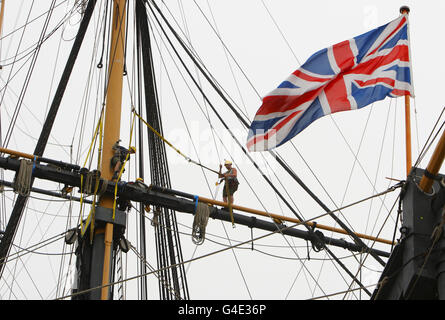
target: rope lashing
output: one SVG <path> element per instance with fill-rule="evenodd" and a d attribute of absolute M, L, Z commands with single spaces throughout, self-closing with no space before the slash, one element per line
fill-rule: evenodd
<path fill-rule="evenodd" d="M 38 156 L 34 155 L 33 162 L 32 171 L 31 173 L 33 176 L 34 172 L 35 168 L 36 168 L 37 157 Z"/>
<path fill-rule="evenodd" d="M 198 204 L 198 200 L 199 198 L 196 194 L 194 197 L 195 205 L 194 210 L 194 214 L 196 214 Z"/>
<path fill-rule="evenodd" d="M 197 201 L 199 197 L 195 196 L 195 209 L 193 225 L 192 230 L 192 240 L 195 245 L 200 245 L 204 242 L 205 238 L 206 227 L 207 225 L 210 213 L 210 208 L 208 204 Z"/>

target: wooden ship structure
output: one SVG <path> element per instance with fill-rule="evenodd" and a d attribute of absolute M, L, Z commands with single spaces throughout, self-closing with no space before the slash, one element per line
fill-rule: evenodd
<path fill-rule="evenodd" d="M 407 160 L 407 179 L 396 184 L 389 191 L 399 191 L 399 212 L 401 238 L 390 241 L 353 232 L 336 213 L 318 198 L 280 157 L 275 156 L 278 165 L 291 176 L 339 227 L 332 227 L 302 218 L 266 175 L 262 174 L 265 183 L 271 186 L 295 217 L 291 218 L 216 200 L 172 189 L 166 152 L 166 148 L 174 147 L 162 135 L 163 130 L 158 101 L 147 12 L 147 6 L 159 15 L 160 20 L 165 18 L 156 1 L 135 0 L 131 1 L 119 0 L 107 1 L 112 8 L 111 38 L 108 62 L 108 89 L 102 115 L 105 122 L 95 130 L 103 132 L 100 160 L 97 169 L 91 170 L 81 166 L 45 157 L 45 149 L 74 66 L 97 2 L 90 0 L 83 2 L 84 12 L 72 48 L 33 153 L 1 148 L 0 166 L 2 170 L 15 172 L 14 181 L 2 181 L 3 186 L 12 187 L 19 193 L 0 241 L 0 277 L 3 273 L 30 193 L 39 193 L 67 199 L 66 190 L 79 189 L 81 194 L 93 196 L 93 200 L 75 199 L 94 208 L 88 217 L 77 227 L 66 231 L 65 242 L 75 247 L 76 277 L 69 300 L 111 300 L 119 282 L 116 276 L 120 256 L 132 249 L 125 236 L 128 211 L 135 205 L 141 213 L 151 209 L 166 228 L 155 228 L 160 298 L 164 300 L 186 300 L 193 299 L 189 292 L 177 228 L 176 213 L 183 213 L 203 217 L 204 223 L 195 225 L 193 230 L 196 241 L 203 241 L 207 219 L 216 219 L 239 225 L 306 240 L 315 251 L 325 251 L 363 292 L 372 300 L 445 299 L 445 259 L 443 255 L 445 243 L 443 230 L 445 222 L 445 177 L 439 173 L 445 154 L 445 133 L 443 133 L 428 167 L 424 169 L 412 166 L 410 156 Z M 143 153 L 142 138 L 136 151 L 119 145 L 123 78 L 126 71 L 124 61 L 128 2 L 134 2 L 134 15 L 137 34 L 135 38 L 138 43 L 137 64 L 140 75 L 139 87 L 143 93 L 132 111 L 140 130 L 147 130 L 148 155 Z M 335 247 L 365 254 L 385 268 L 373 293 L 362 283 L 359 277 L 347 268 L 330 248 Z M 132 157 L 140 157 L 140 180 L 126 181 L 121 179 L 125 164 Z M 55 182 L 65 186 L 65 192 L 56 192 L 32 187 L 36 179 Z M 214 88 L 245 127 L 249 127 L 246 120 L 215 85 Z M 363 239 L 384 243 L 391 247 L 390 251 L 377 250 L 364 244 Z M 147 249 L 143 246 L 140 250 L 141 257 L 140 274 L 151 274 L 144 260 Z M 148 299 L 147 278 L 141 277 L 139 281 L 142 299 Z M 351 240 L 323 235 L 324 230 L 349 236 Z M 195 60 L 203 77 L 213 83 L 206 70 Z M 149 162 L 150 177 L 143 177 L 144 165 Z M 198 162 L 184 156 L 186 160 L 210 170 Z M 183 43 L 183 48 L 194 61 L 194 56 Z M 141 243 L 145 243 L 145 234 L 140 232 Z M 2 1 L 2 18 L 5 5 L 8 1 Z M 148 116 L 145 121 L 140 115 L 144 113 Z M 242 151 L 249 157 L 247 152 L 241 144 Z M 251 157 L 252 164 L 261 170 Z M 170 25 L 172 34 L 178 35 Z M 407 135 L 410 130 L 408 118 Z M 303 226 L 303 231 L 294 227 Z M 406 104 L 409 111 L 409 97 Z M 144 180 L 152 182 L 145 185 Z M 142 229 L 145 222 L 141 219 Z"/>

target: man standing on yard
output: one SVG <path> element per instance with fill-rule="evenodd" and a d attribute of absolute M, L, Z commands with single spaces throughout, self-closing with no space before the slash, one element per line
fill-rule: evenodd
<path fill-rule="evenodd" d="M 227 160 L 226 160 L 224 164 L 227 170 L 225 173 L 221 173 L 222 165 L 220 165 L 219 172 L 219 178 L 223 178 L 225 180 L 225 184 L 223 190 L 223 201 L 227 203 L 227 198 L 229 198 L 229 204 L 233 204 L 233 194 L 238 188 L 239 183 L 237 177 L 237 170 L 234 168 L 232 168 L 232 162 Z"/>

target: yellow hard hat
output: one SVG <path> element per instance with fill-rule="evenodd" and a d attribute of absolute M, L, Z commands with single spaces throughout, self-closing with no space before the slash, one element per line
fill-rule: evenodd
<path fill-rule="evenodd" d="M 232 165 L 232 162 L 228 160 L 225 160 L 224 166 L 225 165 Z"/>

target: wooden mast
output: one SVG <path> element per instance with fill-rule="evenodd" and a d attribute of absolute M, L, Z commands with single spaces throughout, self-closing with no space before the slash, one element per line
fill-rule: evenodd
<path fill-rule="evenodd" d="M 110 164 L 111 160 L 114 155 L 112 147 L 119 139 L 120 135 L 120 128 L 121 110 L 124 61 L 125 12 L 126 6 L 126 0 L 113 0 L 112 35 L 109 60 L 109 78 L 106 101 L 103 145 L 102 154 L 102 161 L 100 170 L 103 178 L 108 180 L 112 180 L 114 171 Z M 113 224 L 107 223 L 104 229 L 97 229 L 95 233 L 105 233 L 104 240 L 105 247 L 102 280 L 101 300 L 109 300 L 109 291 L 110 276 L 112 253 L 113 231 Z M 114 197 L 104 195 L 100 200 L 99 207 L 108 208 L 111 213 L 113 209 Z"/>
<path fill-rule="evenodd" d="M 410 97 L 408 93 L 406 96 L 405 94 L 405 130 L 406 152 L 406 170 L 407 176 L 408 176 L 411 170 L 412 164 L 412 157 L 411 136 L 411 132 L 410 109 Z M 410 10 L 408 6 L 402 6 L 400 9 L 400 13 L 403 14 L 409 14 Z"/>

